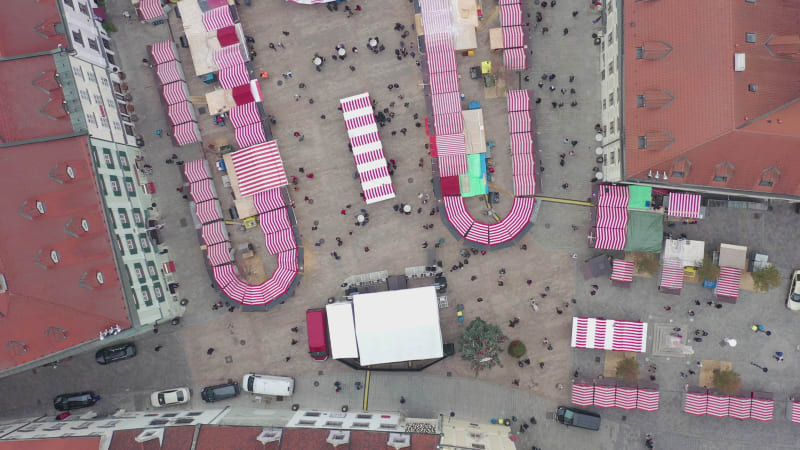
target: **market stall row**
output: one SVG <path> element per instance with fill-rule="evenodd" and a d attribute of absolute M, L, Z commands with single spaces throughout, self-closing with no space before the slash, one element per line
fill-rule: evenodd
<path fill-rule="evenodd" d="M 161 84 L 161 92 L 167 106 L 167 114 L 173 127 L 172 135 L 177 145 L 181 146 L 200 141 L 200 136 L 195 109 L 189 98 L 188 89 L 182 67 L 178 59 L 176 45 L 170 40 L 152 44 L 148 50 L 156 64 L 156 74 Z"/>
<path fill-rule="evenodd" d="M 762 421 L 771 421 L 773 417 L 774 405 L 773 394 L 764 392 L 753 392 L 742 395 L 728 395 L 711 391 L 703 387 L 691 386 L 686 394 L 684 408 L 684 412 L 694 415 L 708 415 L 716 417 L 731 417 L 742 420 L 751 419 Z"/>
<path fill-rule="evenodd" d="M 502 27 L 503 49 L 503 55 L 504 65 L 507 70 L 512 70 L 519 71 L 527 69 L 527 58 L 526 47 L 524 44 L 523 12 L 520 0 L 513 2 L 503 2 L 500 6 L 500 15 Z"/>
<path fill-rule="evenodd" d="M 571 338 L 571 346 L 575 348 L 594 349 L 645 353 L 647 344 L 647 323 L 622 320 L 615 320 L 599 318 L 573 317 L 573 322 Z"/>
<path fill-rule="evenodd" d="M 573 383 L 571 400 L 573 404 L 580 406 L 596 406 L 606 408 L 616 408 L 628 410 L 638 409 L 643 411 L 654 412 L 659 410 L 659 393 L 657 385 L 650 383 L 627 383 L 623 381 L 606 378 L 595 381 L 588 379 L 577 378 Z"/>

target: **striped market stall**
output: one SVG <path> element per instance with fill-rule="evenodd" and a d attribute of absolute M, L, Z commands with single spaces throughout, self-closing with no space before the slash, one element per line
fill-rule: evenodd
<path fill-rule="evenodd" d="M 647 323 L 619 320 L 614 320 L 598 318 L 573 317 L 573 322 L 571 342 L 571 346 L 575 348 L 596 349 L 619 351 L 636 352 L 642 353 L 646 351 L 647 333 Z"/>

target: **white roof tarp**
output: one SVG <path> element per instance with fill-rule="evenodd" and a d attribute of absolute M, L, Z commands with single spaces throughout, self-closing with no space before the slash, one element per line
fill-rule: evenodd
<path fill-rule="evenodd" d="M 430 286 L 419 288 L 354 295 L 353 301 L 356 332 L 360 355 L 360 362 L 362 366 L 397 362 L 439 358 L 443 357 L 442 336 L 440 327 L 438 303 L 435 287 Z"/>
<path fill-rule="evenodd" d="M 677 259 L 681 261 L 682 266 L 698 266 L 702 265 L 704 259 L 705 253 L 704 241 L 689 240 L 681 239 L 666 239 L 664 247 L 664 259 Z"/>
<path fill-rule="evenodd" d="M 353 307 L 351 302 L 339 302 L 326 305 L 326 311 L 331 350 L 332 359 L 353 358 L 358 358 L 359 354 L 356 338 L 355 329 Z"/>

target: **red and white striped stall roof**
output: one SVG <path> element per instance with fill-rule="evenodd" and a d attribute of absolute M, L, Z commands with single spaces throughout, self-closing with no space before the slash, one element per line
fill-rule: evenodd
<path fill-rule="evenodd" d="M 523 25 L 523 14 L 521 6 L 518 2 L 515 4 L 508 4 L 500 6 L 500 11 L 501 23 L 503 27 L 518 26 Z"/>
<path fill-rule="evenodd" d="M 231 158 L 241 197 L 248 197 L 262 191 L 286 185 L 288 182 L 276 141 L 269 141 L 232 153 Z"/>
<path fill-rule="evenodd" d="M 165 41 L 154 43 L 151 47 L 151 53 L 153 60 L 156 64 L 160 64 L 175 60 L 177 59 L 176 52 L 176 46 L 172 40 Z"/>
<path fill-rule="evenodd" d="M 729 396 L 726 394 L 720 394 L 709 392 L 707 395 L 707 410 L 705 414 L 716 417 L 727 417 L 729 410 Z"/>
<path fill-rule="evenodd" d="M 207 257 L 212 267 L 218 266 L 232 262 L 230 252 L 231 248 L 229 242 L 225 242 L 218 244 L 207 247 Z"/>
<path fill-rule="evenodd" d="M 531 132 L 532 128 L 532 123 L 531 116 L 529 111 L 517 111 L 508 113 L 509 119 L 510 133 L 524 133 Z"/>
<path fill-rule="evenodd" d="M 288 216 L 286 208 L 280 208 L 259 215 L 259 224 L 265 235 L 288 229 L 292 227 Z"/>
<path fill-rule="evenodd" d="M 464 134 L 455 134 L 451 135 L 436 135 L 436 146 L 439 157 L 450 155 L 466 155 L 466 143 Z"/>
<path fill-rule="evenodd" d="M 225 89 L 231 89 L 237 86 L 246 85 L 250 83 L 250 76 L 244 63 L 234 65 L 224 68 L 220 68 L 218 75 L 221 86 Z"/>
<path fill-rule="evenodd" d="M 631 410 L 636 409 L 637 405 L 637 401 L 638 389 L 635 387 L 617 386 L 615 396 L 615 407 L 620 409 Z"/>
<path fill-rule="evenodd" d="M 427 13 L 436 11 L 447 10 L 449 9 L 450 4 L 449 0 L 419 0 L 420 7 L 423 13 Z"/>
<path fill-rule="evenodd" d="M 757 393 L 754 392 L 751 402 L 751 410 L 750 415 L 751 419 L 759 420 L 764 422 L 773 420 L 774 406 L 774 401 L 770 398 L 759 398 Z"/>
<path fill-rule="evenodd" d="M 195 204 L 196 208 L 196 214 L 199 221 L 202 224 L 210 223 L 222 219 L 222 214 L 219 202 L 214 199 Z"/>
<path fill-rule="evenodd" d="M 139 13 L 143 20 L 149 21 L 155 19 L 165 16 L 162 5 L 161 4 L 161 0 L 140 0 L 138 7 Z"/>
<path fill-rule="evenodd" d="M 605 207 L 597 207 L 597 219 L 596 228 L 611 228 L 626 229 L 628 221 L 628 215 L 627 208 Z"/>
<path fill-rule="evenodd" d="M 278 254 L 292 249 L 297 247 L 292 229 L 285 229 L 266 235 L 266 245 L 270 254 Z"/>
<path fill-rule="evenodd" d="M 572 404 L 580 406 L 592 406 L 594 403 L 594 385 L 590 384 L 572 384 Z"/>
<path fill-rule="evenodd" d="M 450 223 L 457 231 L 461 236 L 465 236 L 471 227 L 476 222 L 467 210 L 464 200 L 461 196 L 444 196 L 443 199 L 447 218 Z"/>
<path fill-rule="evenodd" d="M 533 137 L 531 133 L 516 133 L 511 135 L 511 146 L 512 154 L 533 153 L 534 148 L 533 143 Z"/>
<path fill-rule="evenodd" d="M 522 26 L 503 26 L 502 29 L 503 41 L 503 45 L 505 49 L 515 48 L 524 46 L 524 30 Z"/>
<path fill-rule="evenodd" d="M 297 257 L 297 249 L 291 249 L 291 250 L 277 254 L 277 266 L 289 271 L 298 272 L 299 268 Z"/>
<path fill-rule="evenodd" d="M 489 225 L 489 245 L 497 245 L 515 239 L 530 221 L 536 199 L 523 197 L 514 197 L 512 207 L 508 214 L 499 222 Z"/>
<path fill-rule="evenodd" d="M 450 33 L 439 33 L 430 35 L 426 33 L 425 40 L 426 55 L 429 74 L 454 71 L 457 70 L 455 51 Z"/>
<path fill-rule="evenodd" d="M 364 189 L 364 198 L 366 203 L 369 204 L 375 203 L 381 201 L 390 199 L 395 197 L 395 192 L 394 192 L 392 184 L 380 184 L 370 188 Z"/>
<path fill-rule="evenodd" d="M 615 407 L 616 391 L 616 386 L 611 386 L 595 385 L 594 400 L 594 405 L 599 407 L 606 408 L 610 408 Z"/>
<path fill-rule="evenodd" d="M 598 197 L 597 206 L 603 206 L 621 208 L 627 208 L 629 200 L 629 194 L 627 186 L 611 185 L 601 185 L 598 192 Z"/>
<path fill-rule="evenodd" d="M 178 125 L 173 128 L 173 135 L 178 145 L 181 146 L 191 143 L 199 142 L 201 138 L 199 130 L 195 122 L 188 122 L 183 124 Z"/>
<path fill-rule="evenodd" d="M 267 139 L 264 130 L 262 121 L 240 127 L 234 128 L 236 142 L 239 147 L 243 149 L 264 143 Z"/>
<path fill-rule="evenodd" d="M 253 199 L 256 209 L 259 213 L 263 213 L 271 211 L 275 209 L 281 208 L 287 205 L 283 193 L 283 188 L 278 187 L 276 188 L 270 189 L 254 194 Z"/>
<path fill-rule="evenodd" d="M 461 112 L 455 113 L 434 115 L 434 126 L 436 135 L 446 135 L 463 133 L 463 116 Z"/>
<path fill-rule="evenodd" d="M 172 83 L 167 84 L 162 86 L 162 94 L 168 105 L 170 105 L 182 102 L 188 101 L 189 97 L 187 84 L 183 81 L 177 81 Z"/>
<path fill-rule="evenodd" d="M 507 90 L 507 104 L 508 112 L 525 111 L 530 111 L 530 94 L 528 90 Z"/>
<path fill-rule="evenodd" d="M 513 179 L 514 193 L 515 196 L 527 196 L 536 194 L 536 182 L 534 173 L 527 174 L 521 174 L 513 175 Z"/>
<path fill-rule="evenodd" d="M 217 196 L 213 182 L 213 180 L 207 179 L 206 179 L 191 183 L 190 188 L 190 193 L 194 202 L 199 203 L 218 198 Z"/>
<path fill-rule="evenodd" d="M 183 80 L 182 70 L 178 62 L 173 60 L 165 63 L 159 64 L 156 67 L 156 73 L 162 85 L 164 85 L 178 81 Z"/>
<path fill-rule="evenodd" d="M 796 424 L 800 424 L 800 402 L 797 401 L 793 398 L 794 399 L 790 399 L 791 405 L 791 421 Z"/>
<path fill-rule="evenodd" d="M 611 280 L 623 282 L 633 282 L 634 263 L 631 261 L 622 260 L 618 259 L 613 259 L 612 269 Z"/>
<path fill-rule="evenodd" d="M 485 245 L 489 245 L 489 226 L 486 224 L 481 222 L 475 221 L 467 234 L 464 236 L 466 240 L 480 244 Z"/>
<path fill-rule="evenodd" d="M 465 153 L 464 155 L 458 155 L 440 156 L 438 159 L 439 172 L 441 177 L 454 176 L 467 173 L 468 167 Z"/>
<path fill-rule="evenodd" d="M 624 250 L 627 238 L 627 230 L 623 228 L 596 228 L 596 239 L 594 248 L 598 249 L 617 250 Z"/>
<path fill-rule="evenodd" d="M 457 91 L 451 93 L 435 94 L 431 96 L 433 114 L 435 115 L 451 113 L 461 113 L 461 102 L 460 95 Z"/>
<path fill-rule="evenodd" d="M 521 0 L 499 0 L 499 5 L 506 5 L 517 4 L 521 3 Z"/>
<path fill-rule="evenodd" d="M 229 6 L 224 6 L 212 9 L 203 13 L 202 20 L 206 31 L 214 31 L 218 29 L 234 25 L 234 23 Z"/>
<path fill-rule="evenodd" d="M 684 411 L 686 413 L 699 416 L 707 414 L 707 403 L 708 395 L 706 390 L 699 392 L 686 392 Z"/>
<path fill-rule="evenodd" d="M 202 225 L 201 230 L 201 235 L 204 242 L 207 246 L 214 245 L 222 242 L 229 241 L 229 236 L 223 221 L 218 221 Z"/>
<path fill-rule="evenodd" d="M 663 261 L 662 267 L 661 280 L 659 286 L 661 288 L 681 290 L 683 286 L 683 266 L 680 260 L 671 258 Z"/>
<path fill-rule="evenodd" d="M 750 418 L 751 410 L 751 397 L 730 396 L 729 401 L 729 416 L 737 419 L 744 420 Z"/>
<path fill-rule="evenodd" d="M 447 71 L 449 72 L 431 73 L 429 79 L 430 88 L 432 94 L 437 94 L 455 92 L 459 92 L 459 84 L 458 73 L 455 71 Z"/>
<path fill-rule="evenodd" d="M 701 196 L 700 194 L 690 194 L 671 192 L 668 198 L 668 216 L 674 216 L 692 218 L 700 218 Z"/>
<path fill-rule="evenodd" d="M 637 409 L 650 412 L 658 411 L 659 407 L 659 391 L 654 389 L 648 389 L 639 387 L 637 394 Z"/>
<path fill-rule="evenodd" d="M 730 298 L 738 298 L 741 280 L 741 269 L 727 266 L 720 267 L 719 275 L 715 289 L 715 295 Z"/>
<path fill-rule="evenodd" d="M 579 317 L 573 317 L 573 322 L 571 342 L 572 347 L 580 348 L 635 352 L 642 353 L 646 351 L 647 323 L 629 321 Z"/>
<path fill-rule="evenodd" d="M 169 118 L 173 125 L 178 125 L 189 122 L 196 121 L 194 114 L 194 108 L 192 104 L 188 102 L 182 102 L 169 105 L 167 112 Z"/>
<path fill-rule="evenodd" d="M 527 54 L 524 48 L 513 48 L 511 49 L 504 49 L 503 54 L 504 64 L 505 70 L 519 71 L 527 69 Z"/>
<path fill-rule="evenodd" d="M 208 163 L 205 159 L 198 159 L 196 160 L 189 161 L 184 164 L 184 173 L 188 181 L 191 183 L 211 178 Z"/>
<path fill-rule="evenodd" d="M 242 45 L 238 43 L 236 44 L 220 48 L 214 51 L 214 60 L 217 66 L 221 69 L 246 64 L 242 52 Z"/>
<path fill-rule="evenodd" d="M 247 104 L 235 107 L 229 110 L 229 116 L 234 128 L 238 128 L 255 123 L 260 122 L 262 119 L 256 102 L 247 103 Z"/>
<path fill-rule="evenodd" d="M 437 34 L 438 33 L 452 33 L 452 27 L 450 15 L 450 10 L 440 10 L 438 11 L 431 11 L 422 15 L 422 23 L 425 33 Z"/>
<path fill-rule="evenodd" d="M 535 163 L 533 154 L 529 153 L 519 153 L 517 154 L 512 154 L 512 171 L 513 175 L 534 174 L 535 172 Z"/>

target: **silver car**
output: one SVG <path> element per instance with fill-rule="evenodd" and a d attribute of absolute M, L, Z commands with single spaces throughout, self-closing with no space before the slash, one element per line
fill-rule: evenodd
<path fill-rule="evenodd" d="M 787 301 L 787 308 L 794 311 L 800 311 L 800 269 L 793 271 L 791 280 L 790 285 L 789 293 Z"/>
<path fill-rule="evenodd" d="M 189 389 L 185 387 L 176 388 L 165 390 L 155 392 L 151 394 L 151 403 L 153 407 L 161 407 L 187 403 L 190 399 L 190 393 Z"/>

